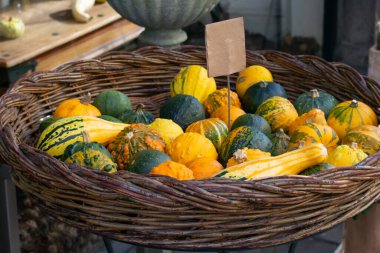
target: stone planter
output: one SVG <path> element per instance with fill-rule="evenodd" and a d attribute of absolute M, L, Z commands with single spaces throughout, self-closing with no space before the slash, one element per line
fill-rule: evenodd
<path fill-rule="evenodd" d="M 194 23 L 200 19 L 214 7 L 219 1 L 219 0 L 143 0 L 108 0 L 109 4 L 123 17 L 141 26 L 145 27 L 145 31 L 140 35 L 139 40 L 142 44 L 147 45 L 174 46 L 183 42 L 187 39 L 187 35 L 181 28 Z"/>

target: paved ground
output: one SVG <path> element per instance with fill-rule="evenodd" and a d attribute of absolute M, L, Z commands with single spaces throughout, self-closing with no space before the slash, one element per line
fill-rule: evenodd
<path fill-rule="evenodd" d="M 328 231 L 300 240 L 297 244 L 294 253 L 333 253 L 337 248 L 342 239 L 342 225 L 339 225 Z M 274 248 L 270 248 L 259 250 L 254 250 L 240 251 L 237 253 L 287 253 L 289 248 L 288 244 Z M 118 242 L 113 242 L 114 253 L 136 253 L 136 247 L 131 245 Z M 146 249 L 144 253 L 159 253 L 159 250 L 150 249 Z M 107 253 L 104 247 L 95 253 Z M 173 253 L 182 253 L 177 251 L 173 251 Z M 183 252 L 186 253 L 193 253 L 191 252 Z"/>

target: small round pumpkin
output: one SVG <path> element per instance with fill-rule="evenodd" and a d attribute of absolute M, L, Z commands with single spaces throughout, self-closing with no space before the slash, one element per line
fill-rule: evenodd
<path fill-rule="evenodd" d="M 342 143 L 343 144 L 350 144 L 353 142 L 357 143 L 359 148 L 363 150 L 365 153 L 369 154 L 373 154 L 379 151 L 380 149 L 380 126 L 374 127 L 376 126 L 368 125 L 362 125 L 348 132 L 348 134 L 343 138 Z"/>
<path fill-rule="evenodd" d="M 149 124 L 153 122 L 155 119 L 154 115 L 150 112 L 146 111 L 143 110 L 144 106 L 143 104 L 139 104 L 136 108 L 135 110 L 127 110 L 122 113 L 119 117 L 120 120 L 124 123 L 130 124 L 137 123 Z"/>
<path fill-rule="evenodd" d="M 221 145 L 227 136 L 228 134 L 228 128 L 226 124 L 221 120 L 217 118 L 211 118 L 192 123 L 191 125 L 187 127 L 186 132 L 193 132 L 201 134 L 210 140 L 214 145 L 217 150 L 219 150 Z"/>
<path fill-rule="evenodd" d="M 214 159 L 207 157 L 200 157 L 202 158 L 197 158 L 190 162 L 186 164 L 188 168 L 192 170 L 193 171 L 194 179 L 201 179 L 213 177 L 216 173 L 220 172 L 223 168 L 223 166 L 215 159 Z"/>
<path fill-rule="evenodd" d="M 252 160 L 257 159 L 263 157 L 270 157 L 271 155 L 272 154 L 268 152 L 264 152 L 258 149 L 249 149 L 246 147 L 242 148 L 244 149 L 238 149 L 238 150 L 234 152 L 233 156 L 229 159 L 227 163 L 227 167 L 229 167 Z"/>
<path fill-rule="evenodd" d="M 172 97 L 181 94 L 190 95 L 196 97 L 202 104 L 206 100 L 209 95 L 216 90 L 216 83 L 213 77 L 208 77 L 207 71 L 204 67 L 197 65 L 191 65 L 180 69 L 182 70 L 175 76 L 170 86 L 170 94 Z"/>
<path fill-rule="evenodd" d="M 339 146 L 331 152 L 329 154 L 327 159 L 327 163 L 329 163 L 336 167 L 351 166 L 353 166 L 365 159 L 368 156 L 362 150 L 358 148 L 356 143 L 352 143 L 351 145 L 341 145 Z"/>
<path fill-rule="evenodd" d="M 328 125 L 332 127 L 336 132 L 341 139 L 351 130 L 362 125 L 370 125 L 377 126 L 378 122 L 377 117 L 374 111 L 367 105 L 363 103 L 356 100 L 346 101 L 339 104 L 333 108 L 327 120 Z"/>
<path fill-rule="evenodd" d="M 314 123 L 307 123 L 297 128 L 293 134 L 290 139 L 289 145 L 289 149 L 298 148 L 302 142 L 306 146 L 312 143 L 318 142 L 324 144 L 328 149 L 330 151 L 335 148 L 338 144 L 339 138 L 333 129 L 327 125 L 322 125 Z"/>
<path fill-rule="evenodd" d="M 185 164 L 197 158 L 204 157 L 208 157 L 216 160 L 218 156 L 217 152 L 212 142 L 208 139 L 202 135 L 198 133 L 188 132 L 190 133 L 184 133 L 175 138 L 171 143 L 167 149 L 167 152 L 173 161 Z"/>
<path fill-rule="evenodd" d="M 208 113 L 211 114 L 215 111 L 222 106 L 228 105 L 228 90 L 227 88 L 223 88 L 215 91 L 208 96 L 203 105 Z M 241 104 L 237 94 L 235 92 L 231 91 L 230 92 L 230 102 L 232 106 L 237 106 L 235 107 L 241 108 Z"/>
<path fill-rule="evenodd" d="M 271 72 L 266 68 L 262 66 L 258 65 L 253 65 L 246 68 L 246 69 L 239 73 L 236 83 L 236 87 L 237 93 L 240 98 L 243 98 L 248 88 L 257 83 L 261 81 L 265 81 L 272 82 L 273 78 Z"/>
<path fill-rule="evenodd" d="M 191 170 L 184 165 L 183 164 L 172 161 L 167 161 L 165 162 L 160 164 L 154 168 L 150 171 L 150 174 L 162 175 L 167 176 L 178 179 L 179 180 L 190 180 L 194 179 L 194 176 L 192 170 Z"/>
<path fill-rule="evenodd" d="M 274 96 L 264 101 L 258 108 L 256 113 L 266 119 L 270 125 L 272 129 L 272 131 L 276 131 L 280 128 L 284 129 L 284 131 L 288 131 L 289 128 L 293 122 L 297 119 L 298 115 L 296 110 L 292 104 L 288 99 L 282 97 Z"/>
<path fill-rule="evenodd" d="M 110 116 L 117 117 L 123 113 L 124 111 L 132 109 L 130 100 L 129 100 L 128 96 L 123 93 L 119 91 L 112 90 L 108 90 L 100 93 L 94 100 L 93 105 L 95 106 L 100 110 L 101 114 Z"/>
<path fill-rule="evenodd" d="M 308 112 L 303 114 L 300 116 L 290 125 L 289 130 L 288 132 L 290 136 L 293 135 L 294 131 L 299 127 L 305 124 L 310 123 L 316 123 L 322 125 L 327 125 L 326 118 L 325 120 L 325 115 L 323 111 L 319 109 L 313 109 Z"/>
<path fill-rule="evenodd" d="M 327 117 L 328 117 L 332 109 L 339 103 L 334 96 L 324 91 L 316 89 L 313 89 L 308 92 L 306 92 L 302 94 L 298 97 L 294 103 L 294 105 L 299 115 L 301 115 L 305 113 L 307 113 L 314 108 L 322 110 L 326 116 Z"/>
<path fill-rule="evenodd" d="M 262 132 L 268 136 L 271 134 L 271 128 L 268 122 L 262 117 L 258 115 L 248 113 L 238 117 L 234 122 L 231 128 L 231 130 L 233 130 L 241 126 L 248 126 L 254 129 L 258 130 Z"/>
<path fill-rule="evenodd" d="M 227 126 L 228 124 L 228 106 L 226 105 L 227 106 L 223 106 L 216 110 L 211 116 L 211 118 L 218 118 L 222 120 Z M 230 111 L 230 122 L 229 126 L 232 126 L 234 122 L 237 118 L 245 113 L 243 110 L 237 107 L 233 106 L 231 106 Z"/>
<path fill-rule="evenodd" d="M 255 113 L 259 105 L 263 102 L 269 98 L 276 96 L 287 98 L 287 94 L 285 90 L 280 84 L 273 82 L 266 82 L 262 81 L 248 88 L 244 95 L 242 100 L 244 105 L 245 110 L 248 112 Z"/>
<path fill-rule="evenodd" d="M 59 105 L 56 109 L 53 114 L 53 116 L 58 117 L 82 116 L 100 116 L 101 112 L 94 106 L 90 104 L 90 96 L 86 95 L 84 99 L 85 100 L 73 99 L 66 100 L 59 104 Z"/>
<path fill-rule="evenodd" d="M 160 109 L 160 118 L 170 119 L 182 127 L 183 130 L 185 130 L 187 126 L 194 122 L 205 119 L 205 111 L 201 103 L 194 96 L 180 94 L 175 96 L 168 99 Z"/>
<path fill-rule="evenodd" d="M 181 127 L 173 121 L 169 119 L 156 118 L 150 125 L 149 124 L 150 128 L 157 130 L 168 146 L 177 136 L 178 136 L 183 133 L 183 131 Z"/>

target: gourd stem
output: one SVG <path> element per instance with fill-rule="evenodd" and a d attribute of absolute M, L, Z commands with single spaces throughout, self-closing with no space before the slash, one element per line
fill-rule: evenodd
<path fill-rule="evenodd" d="M 318 98 L 319 97 L 319 93 L 317 89 L 313 89 L 309 92 L 311 92 L 311 97 L 314 98 Z"/>
<path fill-rule="evenodd" d="M 355 108 L 359 107 L 358 106 L 358 101 L 354 99 L 351 101 L 350 107 Z"/>
<path fill-rule="evenodd" d="M 145 107 L 145 105 L 141 103 L 142 104 L 137 105 L 136 110 L 136 111 L 141 110 Z"/>
<path fill-rule="evenodd" d="M 298 146 L 299 150 L 300 148 L 304 148 L 305 146 L 305 141 L 300 141 Z"/>
<path fill-rule="evenodd" d="M 268 83 L 263 81 L 262 80 L 259 84 L 261 88 L 266 88 L 268 85 Z"/>
<path fill-rule="evenodd" d="M 87 92 L 84 96 L 82 100 L 81 101 L 82 103 L 86 105 L 89 104 L 90 104 L 91 100 L 91 93 L 89 92 Z"/>
<path fill-rule="evenodd" d="M 85 143 L 90 143 L 91 141 L 89 134 L 87 131 L 82 131 L 83 141 Z"/>
<path fill-rule="evenodd" d="M 358 148 L 358 144 L 356 142 L 352 142 L 350 146 L 352 147 L 350 148 L 357 149 Z"/>

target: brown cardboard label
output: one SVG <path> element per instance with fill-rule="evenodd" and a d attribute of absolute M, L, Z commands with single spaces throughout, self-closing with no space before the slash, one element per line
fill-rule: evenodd
<path fill-rule="evenodd" d="M 223 76 L 232 74 L 243 70 L 246 66 L 245 34 L 244 31 L 244 22 L 242 17 L 236 18 L 225 21 L 214 23 L 206 25 L 206 40 L 207 62 L 208 73 L 209 77 Z"/>

